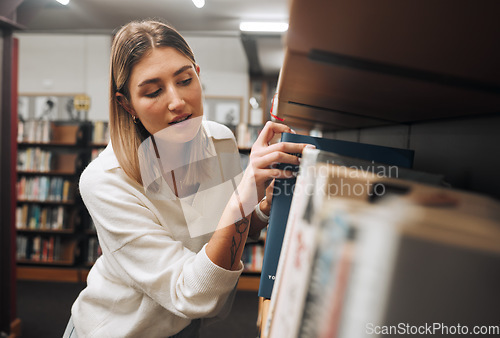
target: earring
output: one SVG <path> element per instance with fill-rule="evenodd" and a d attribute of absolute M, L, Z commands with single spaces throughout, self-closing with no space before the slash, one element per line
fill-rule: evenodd
<path fill-rule="evenodd" d="M 137 124 L 137 120 L 138 120 L 136 116 L 134 115 L 132 115 L 133 120 L 134 124 Z"/>

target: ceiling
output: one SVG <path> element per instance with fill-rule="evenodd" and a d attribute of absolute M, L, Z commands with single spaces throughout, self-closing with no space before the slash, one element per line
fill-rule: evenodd
<path fill-rule="evenodd" d="M 288 21 L 288 0 L 206 0 L 206 5 L 200 10 L 189 0 L 73 0 L 66 6 L 61 5 L 54 0 L 24 0 L 17 9 L 17 22 L 26 27 L 28 32 L 87 33 L 98 33 L 111 34 L 118 28 L 131 20 L 155 17 L 161 18 L 171 24 L 184 34 L 200 34 L 214 36 L 241 36 L 242 43 L 249 61 L 249 72 L 253 75 L 276 75 L 279 71 L 283 56 L 283 40 L 281 35 L 242 35 L 239 30 L 239 21 Z"/>

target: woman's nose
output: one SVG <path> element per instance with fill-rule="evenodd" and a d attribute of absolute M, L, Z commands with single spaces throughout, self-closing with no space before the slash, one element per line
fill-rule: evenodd
<path fill-rule="evenodd" d="M 177 90 L 172 88 L 170 91 L 168 107 L 167 107 L 169 111 L 175 112 L 180 110 L 184 107 L 185 103 L 184 101 Z"/>

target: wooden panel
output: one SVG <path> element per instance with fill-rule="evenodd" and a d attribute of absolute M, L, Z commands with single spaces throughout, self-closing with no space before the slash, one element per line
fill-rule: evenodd
<path fill-rule="evenodd" d="M 237 287 L 238 290 L 251 291 L 258 291 L 260 282 L 260 277 L 258 276 L 250 276 L 244 275 L 240 277 Z"/>
<path fill-rule="evenodd" d="M 21 280 L 51 281 L 66 282 L 80 282 L 80 274 L 79 269 L 50 268 L 48 267 L 17 267 L 17 278 Z"/>
<path fill-rule="evenodd" d="M 69 125 L 52 125 L 52 134 L 51 141 L 55 143 L 68 144 L 77 144 L 79 139 L 80 126 L 77 124 Z"/>
<path fill-rule="evenodd" d="M 496 0 L 481 0 L 481 5 L 469 0 L 437 0 L 407 1 L 391 0 L 375 1 L 353 0 L 348 1 L 294 0 L 291 7 L 290 18 L 290 25 L 287 36 L 288 48 L 306 55 L 311 49 L 318 49 L 368 59 L 380 62 L 478 80 L 500 85 L 500 45 L 497 40 L 500 33 L 500 21 L 497 16 L 500 11 L 500 2 Z"/>
<path fill-rule="evenodd" d="M 291 7 L 290 26 L 287 36 L 287 49 L 279 81 L 278 95 L 279 103 L 277 116 L 291 119 L 295 124 L 311 127 L 321 125 L 327 130 L 360 128 L 393 124 L 417 122 L 472 115 L 500 113 L 500 45 L 497 41 L 500 34 L 500 21 L 496 18 L 500 10 L 500 1 L 487 0 L 480 6 L 465 0 L 447 0 L 408 2 L 389 0 L 378 2 L 367 2 L 360 0 L 344 1 L 294 0 Z"/>
<path fill-rule="evenodd" d="M 327 122 L 342 128 L 354 128 L 429 120 L 458 116 L 500 112 L 500 95 L 492 93 L 465 89 L 377 73 L 337 66 L 313 61 L 306 56 L 287 51 L 279 83 L 278 96 L 279 104 L 277 116 L 282 117 L 291 116 L 311 119 L 321 124 Z M 297 107 L 290 107 L 290 103 L 294 103 Z"/>

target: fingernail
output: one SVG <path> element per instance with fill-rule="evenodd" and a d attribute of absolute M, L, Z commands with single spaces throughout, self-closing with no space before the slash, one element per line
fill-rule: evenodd
<path fill-rule="evenodd" d="M 291 129 L 290 129 L 292 134 L 297 134 L 295 130 Z"/>
<path fill-rule="evenodd" d="M 309 144 L 305 146 L 305 148 L 312 149 L 316 149 L 316 146 L 314 145 Z"/>

